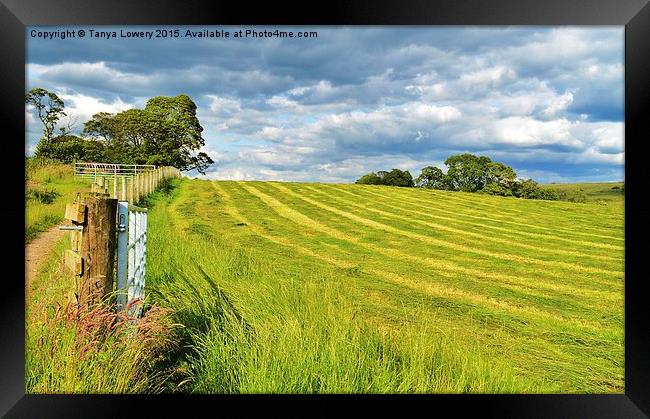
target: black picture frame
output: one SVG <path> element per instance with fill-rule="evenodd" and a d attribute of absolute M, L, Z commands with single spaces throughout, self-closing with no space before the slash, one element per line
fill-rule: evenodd
<path fill-rule="evenodd" d="M 395 1 L 283 4 L 271 2 L 253 6 L 247 2 L 169 1 L 134 1 L 64 0 L 55 2 L 42 0 L 0 0 L 0 48 L 1 52 L 0 103 L 5 161 L 12 164 L 5 165 L 4 198 L 0 210 L 4 230 L 10 232 L 4 240 L 4 259 L 11 269 L 2 269 L 3 283 L 0 306 L 0 414 L 9 417 L 119 417 L 152 414 L 152 405 L 169 415 L 175 410 L 202 408 L 224 415 L 229 404 L 236 403 L 239 416 L 264 408 L 262 413 L 286 416 L 333 416 L 354 407 L 369 415 L 393 410 L 402 415 L 415 408 L 427 416 L 446 411 L 501 417 L 641 418 L 650 416 L 650 311 L 644 291 L 645 243 L 650 234 L 650 204 L 644 202 L 645 183 L 650 179 L 648 156 L 648 138 L 644 122 L 650 94 L 650 6 L 647 0 L 619 0 L 575 1 L 547 0 Z M 170 24 L 367 25 L 625 25 L 625 168 L 626 193 L 625 216 L 625 394 L 615 395 L 325 395 L 310 396 L 284 395 L 274 397 L 262 395 L 212 396 L 196 395 L 142 396 L 98 395 L 24 395 L 25 368 L 24 344 L 25 328 L 24 277 L 24 186 L 20 179 L 24 166 L 23 138 L 25 134 L 24 115 L 26 25 Z"/>

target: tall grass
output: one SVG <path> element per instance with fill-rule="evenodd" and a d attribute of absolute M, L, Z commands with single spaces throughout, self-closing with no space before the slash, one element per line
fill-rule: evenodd
<path fill-rule="evenodd" d="M 149 308 L 141 319 L 135 320 L 122 313 L 116 313 L 109 301 L 101 303 L 89 310 L 79 310 L 73 293 L 76 287 L 74 278 L 60 266 L 60 260 L 69 240 L 62 240 L 57 246 L 45 269 L 34 281 L 27 293 L 26 368 L 26 393 L 125 393 L 158 392 L 163 390 L 165 381 L 170 374 L 160 367 L 165 364 L 166 353 L 175 348 L 175 326 L 172 322 L 169 310 L 154 306 Z"/>
<path fill-rule="evenodd" d="M 174 320 L 183 325 L 183 342 L 189 349 L 178 361 L 184 368 L 181 391 L 205 393 L 381 393 L 407 392 L 414 393 L 448 392 L 499 393 L 540 391 L 541 386 L 521 377 L 516 379 L 513 370 L 503 362 L 495 361 L 479 344 L 469 345 L 437 332 L 435 324 L 423 324 L 403 330 L 398 327 L 384 327 L 363 318 L 362 309 L 357 303 L 360 292 L 333 271 L 316 267 L 288 274 L 267 259 L 259 258 L 246 250 L 217 236 L 208 236 L 210 230 L 192 221 L 184 230 L 170 208 L 179 193 L 178 189 L 165 197 L 159 197 L 150 215 L 148 288 L 153 290 L 152 300 L 175 311 Z M 417 313 L 404 311 L 402 321 L 416 323 Z M 191 212 L 193 207 L 187 206 L 180 210 Z M 191 236 L 203 234 L 204 241 Z"/>
<path fill-rule="evenodd" d="M 62 164 L 52 160 L 47 160 L 30 158 L 26 160 L 26 222 L 25 239 L 26 243 L 34 239 L 39 233 L 48 229 L 61 221 L 65 211 L 65 205 L 73 201 L 78 193 L 89 188 L 88 182 L 74 177 L 74 168 L 70 165 Z"/>

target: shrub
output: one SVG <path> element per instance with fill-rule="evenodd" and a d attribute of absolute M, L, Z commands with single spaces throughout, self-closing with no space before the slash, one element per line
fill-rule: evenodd
<path fill-rule="evenodd" d="M 40 203 L 48 205 L 53 203 L 56 198 L 62 194 L 54 190 L 30 190 L 26 192 L 26 200 L 34 200 Z"/>
<path fill-rule="evenodd" d="M 63 135 L 54 138 L 48 141 L 44 139 L 38 144 L 35 155 L 40 158 L 55 159 L 64 163 L 70 163 L 76 160 L 91 161 L 104 161 L 106 158 L 105 146 L 101 142 L 94 140 L 88 140 L 72 135 Z"/>
<path fill-rule="evenodd" d="M 491 195 L 504 196 L 514 196 L 511 190 L 501 185 L 494 183 L 490 183 L 481 190 L 479 192 Z"/>
<path fill-rule="evenodd" d="M 358 184 L 385 185 L 390 186 L 413 187 L 414 183 L 412 176 L 409 171 L 403 171 L 399 169 L 393 169 L 389 172 L 383 171 L 376 172 L 378 173 L 372 172 L 367 174 L 358 179 L 355 183 Z"/>

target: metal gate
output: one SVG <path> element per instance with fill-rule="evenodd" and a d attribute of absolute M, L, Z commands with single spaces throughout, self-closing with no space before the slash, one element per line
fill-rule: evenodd
<path fill-rule="evenodd" d="M 146 268 L 147 220 L 147 209 L 134 206 L 125 201 L 118 201 L 118 215 L 117 266 L 117 310 L 123 310 L 129 307 L 129 316 L 141 317 L 142 312 L 142 300 L 144 299 Z"/>

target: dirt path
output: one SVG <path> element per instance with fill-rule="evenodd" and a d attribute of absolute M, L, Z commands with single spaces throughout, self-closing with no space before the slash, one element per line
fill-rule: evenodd
<path fill-rule="evenodd" d="M 65 233 L 65 231 L 59 230 L 57 225 L 50 229 L 41 233 L 26 246 L 26 284 L 29 284 L 39 271 L 42 264 L 48 257 L 54 245 Z"/>

